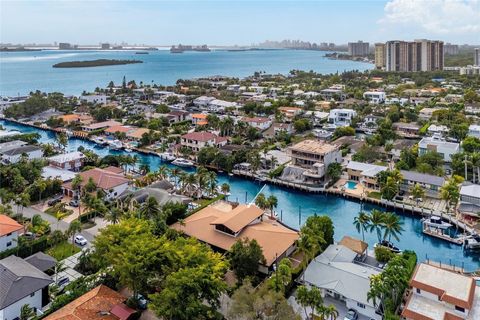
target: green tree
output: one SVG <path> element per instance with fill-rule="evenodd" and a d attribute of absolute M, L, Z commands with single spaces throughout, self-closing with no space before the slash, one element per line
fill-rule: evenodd
<path fill-rule="evenodd" d="M 384 215 L 383 227 L 384 229 L 383 239 L 387 239 L 390 241 L 392 237 L 399 241 L 399 236 L 402 232 L 404 230 L 402 226 L 403 222 L 401 221 L 399 216 L 395 214 L 390 212 L 386 212 Z"/>
<path fill-rule="evenodd" d="M 158 215 L 161 211 L 158 202 L 156 198 L 149 196 L 146 200 L 141 206 L 139 210 L 138 211 L 139 215 L 144 219 L 150 219 Z"/>
<path fill-rule="evenodd" d="M 292 279 L 292 265 L 290 259 L 284 257 L 278 264 L 275 271 L 271 277 L 268 282 L 271 288 L 278 292 L 285 293 L 286 287 L 291 283 Z"/>
<path fill-rule="evenodd" d="M 307 288 L 307 287 L 302 285 L 297 288 L 296 295 L 296 299 L 299 305 L 303 307 L 307 319 L 313 318 L 314 311 L 320 308 L 323 304 L 323 299 L 320 290 L 316 287 Z M 310 314 L 307 308 L 310 308 Z"/>
<path fill-rule="evenodd" d="M 370 232 L 375 231 L 378 239 L 378 242 L 381 242 L 382 236 L 382 232 L 384 229 L 385 217 L 385 213 L 382 211 L 375 209 L 374 209 L 370 212 L 369 219 L 370 223 L 369 226 L 369 230 Z"/>
<path fill-rule="evenodd" d="M 56 138 L 58 144 L 60 148 L 64 151 L 68 145 L 68 137 L 65 133 L 61 132 L 62 133 L 57 133 Z"/>
<path fill-rule="evenodd" d="M 365 241 L 365 237 L 364 233 L 368 230 L 370 222 L 370 219 L 368 214 L 362 211 L 360 212 L 359 212 L 358 216 L 354 218 L 354 222 L 353 223 L 357 231 L 358 232 L 362 234 L 362 240 Z"/>
<path fill-rule="evenodd" d="M 74 244 L 74 239 L 75 235 L 79 232 L 81 232 L 82 228 L 80 221 L 76 220 L 75 220 L 71 222 L 67 230 L 67 235 L 72 237 L 72 244 Z"/>
<path fill-rule="evenodd" d="M 33 309 L 29 304 L 26 304 L 22 306 L 20 312 L 20 320 L 27 320 L 35 316 L 36 315 Z"/>
<path fill-rule="evenodd" d="M 410 192 L 414 198 L 417 204 L 417 208 L 418 206 L 418 202 L 424 198 L 425 194 L 425 190 L 417 183 L 410 189 Z"/>
<path fill-rule="evenodd" d="M 253 277 L 257 275 L 259 263 L 265 264 L 265 258 L 263 255 L 262 249 L 255 239 L 251 240 L 245 238 L 237 240 L 231 249 L 229 254 L 230 262 L 232 268 L 239 281 L 243 282 L 244 279 L 248 277 Z"/>
<path fill-rule="evenodd" d="M 330 164 L 327 169 L 327 174 L 333 182 L 335 182 L 340 178 L 342 173 L 342 169 L 341 164 L 334 162 Z"/>

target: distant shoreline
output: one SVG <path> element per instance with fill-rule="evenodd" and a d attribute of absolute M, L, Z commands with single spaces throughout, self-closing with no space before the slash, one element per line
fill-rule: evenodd
<path fill-rule="evenodd" d="M 95 67 L 102 66 L 123 65 L 130 64 L 143 63 L 143 61 L 137 60 L 126 60 L 104 59 L 96 59 L 98 60 L 80 61 L 75 61 L 63 62 L 55 64 L 51 67 L 56 68 L 74 68 Z"/>

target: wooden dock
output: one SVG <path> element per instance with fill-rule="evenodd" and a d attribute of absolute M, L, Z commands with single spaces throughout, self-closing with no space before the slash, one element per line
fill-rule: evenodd
<path fill-rule="evenodd" d="M 455 238 L 454 238 L 447 234 L 444 234 L 442 230 L 433 228 L 428 228 L 424 223 L 423 228 L 423 233 L 428 235 L 434 237 L 450 242 L 457 245 L 462 245 L 463 243 L 463 237 Z"/>

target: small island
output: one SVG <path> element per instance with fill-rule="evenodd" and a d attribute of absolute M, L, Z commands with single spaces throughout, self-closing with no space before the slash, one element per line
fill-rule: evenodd
<path fill-rule="evenodd" d="M 63 62 L 55 64 L 51 67 L 56 68 L 73 68 L 92 67 L 105 66 L 120 65 L 140 63 L 143 63 L 143 61 L 137 60 L 126 60 L 104 59 L 96 59 L 98 60 L 82 61 L 75 61 Z"/>

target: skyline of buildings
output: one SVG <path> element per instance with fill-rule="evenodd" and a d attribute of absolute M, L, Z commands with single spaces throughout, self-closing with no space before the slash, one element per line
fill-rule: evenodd
<path fill-rule="evenodd" d="M 348 54 L 352 56 L 367 56 L 369 53 L 369 42 L 364 42 L 360 40 L 361 41 L 353 42 L 349 42 L 348 45 Z"/>

